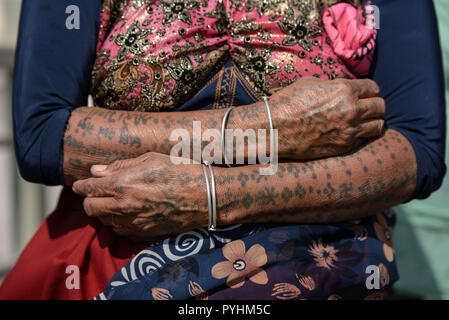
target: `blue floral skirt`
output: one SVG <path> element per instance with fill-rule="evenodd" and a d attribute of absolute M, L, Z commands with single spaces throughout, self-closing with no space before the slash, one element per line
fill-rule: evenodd
<path fill-rule="evenodd" d="M 170 237 L 143 250 L 113 276 L 104 292 L 94 299 L 143 299 L 158 300 L 181 299 L 283 299 L 348 299 L 381 298 L 384 291 L 392 285 L 398 278 L 392 245 L 392 227 L 394 216 L 392 210 L 375 216 L 345 223 L 317 225 L 282 225 L 278 224 L 252 225 L 235 225 L 212 232 L 202 228 Z"/>

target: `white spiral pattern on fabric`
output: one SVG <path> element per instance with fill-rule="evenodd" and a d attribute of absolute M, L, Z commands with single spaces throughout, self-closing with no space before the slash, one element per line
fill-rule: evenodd
<path fill-rule="evenodd" d="M 139 277 L 144 275 L 152 270 L 157 270 L 155 269 L 161 268 L 162 264 L 165 264 L 165 261 L 160 255 L 153 251 L 148 249 L 144 249 L 135 257 L 134 257 L 129 265 L 130 271 L 130 277 L 131 281 L 135 280 Z M 137 268 L 136 266 L 137 263 Z"/>
<path fill-rule="evenodd" d="M 204 236 L 200 233 L 196 231 L 190 231 L 178 235 L 175 237 L 171 237 L 163 241 L 163 251 L 169 260 L 176 261 L 194 254 L 198 253 L 202 249 L 204 242 Z M 174 252 L 170 251 L 173 249 Z"/>

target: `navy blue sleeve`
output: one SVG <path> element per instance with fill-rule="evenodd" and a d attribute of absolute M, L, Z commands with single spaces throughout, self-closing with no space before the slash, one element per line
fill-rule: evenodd
<path fill-rule="evenodd" d="M 445 154 L 446 121 L 445 110 L 444 79 L 439 41 L 437 22 L 432 1 L 428 0 L 373 0 L 372 4 L 379 8 L 380 22 L 372 77 L 379 85 L 387 106 L 386 119 L 387 127 L 392 128 L 400 132 L 410 141 L 416 155 L 418 171 L 417 176 L 417 186 L 411 199 L 424 199 L 441 186 L 446 170 L 444 162 Z"/>
<path fill-rule="evenodd" d="M 100 6 L 100 0 L 24 0 L 19 34 L 14 87 L 14 123 L 16 152 L 21 174 L 27 180 L 51 185 L 63 183 L 62 164 L 62 141 L 66 123 L 71 111 L 78 106 L 84 105 L 88 94 L 90 73 L 94 57 Z M 444 163 L 445 127 L 444 86 L 436 20 L 432 2 L 427 0 L 408 0 L 406 6 L 402 0 L 374 0 L 373 4 L 380 8 L 380 28 L 372 77 L 380 86 L 387 103 L 386 123 L 388 127 L 398 130 L 410 141 L 416 154 L 418 166 L 418 183 L 412 198 L 424 198 L 440 186 L 446 169 Z M 80 7 L 81 22 L 79 31 L 65 29 L 65 8 L 72 3 Z"/>
<path fill-rule="evenodd" d="M 99 23 L 101 0 L 23 0 L 22 7 L 14 73 L 13 102 L 14 135 L 16 155 L 21 175 L 28 181 L 50 185 L 63 184 L 62 160 L 63 156 L 62 144 L 66 124 L 72 110 L 77 107 L 86 105 L 90 87 L 90 74 L 95 56 L 95 49 Z M 72 12 L 66 14 L 66 8 L 71 5 L 79 7 L 80 19 L 79 29 L 66 29 L 66 20 Z"/>

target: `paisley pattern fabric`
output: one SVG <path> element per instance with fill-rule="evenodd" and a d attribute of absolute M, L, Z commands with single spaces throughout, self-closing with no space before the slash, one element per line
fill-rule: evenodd
<path fill-rule="evenodd" d="M 335 11 L 325 27 L 321 21 L 320 4 L 312 0 L 230 1 L 119 1 L 105 0 L 96 62 L 93 74 L 93 93 L 96 104 L 112 109 L 151 111 L 206 109 L 252 104 L 263 94 L 269 94 L 305 76 L 314 76 L 332 79 L 340 77 L 355 78 L 358 72 L 368 72 L 374 34 L 346 48 L 353 51 L 344 61 L 335 53 L 334 47 L 346 44 L 345 39 L 336 37 L 331 41 L 324 30 L 331 27 L 338 31 L 347 14 L 353 15 L 358 10 L 345 3 L 346 14 L 340 15 Z M 170 237 L 143 250 L 113 277 L 104 292 L 95 299 L 249 299 L 335 299 L 378 298 L 398 278 L 392 244 L 392 211 L 373 217 L 347 223 L 320 225 L 283 225 L 275 224 L 226 226 L 215 232 L 199 229 Z M 367 270 L 373 267 L 378 271 L 378 286 L 369 289 L 366 284 Z M 363 29 L 352 29 L 354 36 L 363 33 Z"/>

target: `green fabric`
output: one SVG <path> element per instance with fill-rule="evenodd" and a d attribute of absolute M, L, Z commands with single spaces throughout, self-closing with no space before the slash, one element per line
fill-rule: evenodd
<path fill-rule="evenodd" d="M 395 246 L 400 278 L 394 288 L 397 293 L 428 299 L 449 299 L 449 179 L 445 179 L 443 186 L 426 200 L 410 202 L 395 209 L 398 219 L 395 231 Z M 443 39 L 449 39 L 449 0 L 434 0 L 439 25 L 446 84 L 446 100 L 449 101 L 449 42 Z M 446 152 L 446 164 L 449 169 L 449 152 Z M 448 134 L 446 150 L 449 150 L 449 136 Z M 449 107 L 447 116 L 449 120 Z"/>

